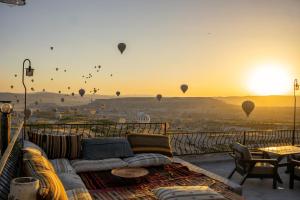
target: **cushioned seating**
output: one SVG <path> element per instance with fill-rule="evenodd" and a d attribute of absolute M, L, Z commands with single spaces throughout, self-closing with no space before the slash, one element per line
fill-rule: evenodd
<path fill-rule="evenodd" d="M 257 162 L 253 168 L 252 167 L 251 174 L 273 174 L 274 167 L 275 166 L 268 163 L 262 163 L 258 162 L 258 164 Z"/>
<path fill-rule="evenodd" d="M 79 189 L 68 190 L 67 192 L 68 200 L 92 200 L 92 198 L 87 189 L 83 188 L 79 188 Z"/>
<path fill-rule="evenodd" d="M 168 156 L 172 156 L 172 153 L 169 141 L 169 137 L 168 136 L 160 135 L 153 135 L 147 134 L 149 135 L 143 134 L 130 134 L 126 136 L 128 140 L 134 153 L 159 153 Z"/>
<path fill-rule="evenodd" d="M 111 159 L 95 160 L 72 160 L 71 163 L 72 167 L 76 170 L 76 173 L 92 171 L 99 171 L 110 170 L 115 168 L 119 168 L 126 167 L 128 164 L 119 158 L 109 158 Z"/>
<path fill-rule="evenodd" d="M 100 160 L 110 158 L 122 158 L 129 157 L 134 155 L 130 146 L 129 142 L 124 138 L 109 137 L 105 138 L 101 138 L 83 139 L 82 142 L 82 159 L 87 160 Z"/>
<path fill-rule="evenodd" d="M 55 170 L 50 161 L 44 157 L 40 155 L 32 154 L 28 152 L 27 152 L 23 154 L 23 169 L 25 174 L 29 176 L 31 176 L 37 172 L 42 171 L 48 170 L 54 172 L 55 172 Z"/>
<path fill-rule="evenodd" d="M 171 163 L 171 159 L 166 156 L 160 154 L 150 153 L 144 153 L 142 154 L 137 154 L 133 157 L 123 159 L 124 161 L 128 163 L 128 167 L 139 167 L 156 166 L 165 165 Z"/>
<path fill-rule="evenodd" d="M 30 151 L 33 153 L 39 154 L 42 155 L 47 158 L 47 157 L 46 153 L 42 150 L 42 148 L 35 144 L 27 140 L 24 140 L 24 145 L 22 150 L 25 152 Z"/>
<path fill-rule="evenodd" d="M 31 141 L 39 146 L 44 150 L 48 157 L 48 158 L 52 159 L 61 158 L 76 159 L 80 157 L 81 149 L 81 135 L 61 135 L 49 134 L 37 133 L 29 132 L 28 134 L 30 141 Z"/>
<path fill-rule="evenodd" d="M 225 200 L 225 197 L 213 190 L 207 186 L 173 186 L 169 187 L 161 187 L 153 190 L 154 193 L 156 197 L 160 200 Z"/>
<path fill-rule="evenodd" d="M 65 189 L 66 190 L 70 190 L 80 188 L 86 188 L 86 187 L 79 176 L 76 174 L 65 173 L 61 173 L 59 174 L 58 175 L 58 176 L 62 183 Z"/>
<path fill-rule="evenodd" d="M 60 173 L 71 173 L 75 174 L 76 173 L 75 169 L 71 166 L 70 161 L 66 159 L 52 159 L 54 160 L 50 160 L 55 170 L 55 172 L 59 174 Z"/>

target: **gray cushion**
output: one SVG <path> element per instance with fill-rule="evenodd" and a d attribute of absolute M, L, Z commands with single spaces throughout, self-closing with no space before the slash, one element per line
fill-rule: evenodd
<path fill-rule="evenodd" d="M 56 159 L 50 160 L 55 170 L 55 172 L 59 174 L 60 173 L 71 173 L 76 174 L 76 171 L 75 170 L 71 165 L 69 161 L 69 160 L 63 158 L 61 159 Z"/>
<path fill-rule="evenodd" d="M 58 176 L 62 183 L 65 189 L 66 190 L 70 190 L 80 188 L 86 188 L 86 187 L 80 177 L 76 174 L 65 173 L 61 173 L 59 174 L 58 175 Z"/>
<path fill-rule="evenodd" d="M 95 138 L 91 139 L 83 139 L 82 150 L 82 158 L 86 160 L 98 160 L 110 158 L 122 158 L 129 157 L 134 155 L 127 139 L 123 138 Z"/>
<path fill-rule="evenodd" d="M 133 157 L 123 159 L 124 161 L 128 163 L 128 167 L 140 167 L 157 166 L 169 164 L 172 162 L 170 158 L 161 154 L 151 153 L 144 153 L 142 154 L 137 154 Z"/>

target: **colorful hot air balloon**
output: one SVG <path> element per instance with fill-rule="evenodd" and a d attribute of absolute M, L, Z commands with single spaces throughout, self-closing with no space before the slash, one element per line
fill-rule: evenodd
<path fill-rule="evenodd" d="M 182 84 L 180 87 L 181 90 L 184 94 L 188 89 L 188 85 L 186 84 Z"/>
<path fill-rule="evenodd" d="M 85 94 L 85 90 L 81 88 L 79 91 L 79 93 L 81 97 Z"/>
<path fill-rule="evenodd" d="M 156 98 L 157 98 L 158 101 L 161 101 L 162 97 L 162 95 L 161 94 L 157 94 Z"/>
<path fill-rule="evenodd" d="M 248 118 L 249 116 L 253 110 L 254 110 L 255 106 L 254 102 L 253 102 L 249 100 L 245 101 L 242 103 L 242 108 L 245 113 L 247 116 Z"/>
<path fill-rule="evenodd" d="M 119 92 L 121 91 L 117 91 L 116 94 L 118 96 L 120 96 L 121 93 Z"/>
<path fill-rule="evenodd" d="M 121 53 L 122 54 L 126 48 L 126 44 L 124 43 L 119 43 L 118 46 L 118 48 Z"/>

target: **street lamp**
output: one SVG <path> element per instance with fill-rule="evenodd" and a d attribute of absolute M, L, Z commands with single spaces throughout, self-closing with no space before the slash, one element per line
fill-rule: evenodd
<path fill-rule="evenodd" d="M 296 102 L 297 102 L 296 91 L 299 90 L 299 84 L 297 79 L 294 79 L 294 115 L 293 128 L 293 132 L 292 145 L 296 144 L 295 143 L 295 139 L 296 125 L 296 105 L 297 107 Z"/>
<path fill-rule="evenodd" d="M 26 4 L 26 1 L 25 3 L 26 0 L 0 0 L 0 2 L 8 4 L 22 6 Z"/>
<path fill-rule="evenodd" d="M 26 69 L 26 76 L 30 77 L 33 76 L 34 69 L 31 66 L 31 61 L 29 59 L 25 59 L 23 62 L 22 79 L 22 83 L 24 87 L 25 94 L 24 101 L 24 117 L 23 134 L 22 138 L 23 140 L 25 135 L 26 119 L 27 103 L 27 89 L 25 84 L 24 73 Z M 28 62 L 28 68 L 25 69 L 25 63 Z"/>
<path fill-rule="evenodd" d="M 10 113 L 12 112 L 13 108 L 9 101 L 4 102 L 2 101 L 3 103 L 0 108 L 1 115 L 1 119 L 0 124 L 1 124 L 0 128 L 1 138 L 1 144 L 0 142 L 1 148 L 0 147 L 1 152 L 1 155 L 3 155 L 10 141 L 11 117 Z"/>

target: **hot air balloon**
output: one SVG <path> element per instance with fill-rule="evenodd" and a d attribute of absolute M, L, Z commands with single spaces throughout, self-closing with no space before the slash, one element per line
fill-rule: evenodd
<path fill-rule="evenodd" d="M 87 82 L 88 81 L 85 81 L 85 85 Z"/>
<path fill-rule="evenodd" d="M 85 94 L 85 90 L 84 89 L 80 89 L 79 92 L 79 93 L 81 97 Z"/>
<path fill-rule="evenodd" d="M 43 92 L 45 92 L 45 89 L 43 89 Z"/>
<path fill-rule="evenodd" d="M 124 43 L 119 43 L 118 46 L 118 48 L 121 53 L 122 54 L 126 48 L 126 44 Z"/>
<path fill-rule="evenodd" d="M 61 94 L 61 91 L 58 91 L 59 94 Z"/>
<path fill-rule="evenodd" d="M 110 74 L 111 78 L 113 75 L 114 74 Z"/>
<path fill-rule="evenodd" d="M 53 78 L 50 79 L 53 80 Z"/>
<path fill-rule="evenodd" d="M 188 89 L 188 85 L 186 84 L 182 84 L 180 87 L 181 90 L 184 94 Z"/>
<path fill-rule="evenodd" d="M 34 91 L 35 90 L 32 86 L 31 89 L 31 91 Z"/>
<path fill-rule="evenodd" d="M 159 101 L 162 99 L 162 95 L 161 94 L 157 94 L 156 99 L 157 97 L 158 102 Z"/>
<path fill-rule="evenodd" d="M 61 102 L 64 102 L 66 100 L 63 98 L 61 98 Z"/>
<path fill-rule="evenodd" d="M 34 82 L 34 79 L 31 79 L 31 82 Z"/>
<path fill-rule="evenodd" d="M 74 96 L 75 95 L 73 91 L 71 95 Z"/>
<path fill-rule="evenodd" d="M 60 70 L 58 69 L 60 68 L 56 68 L 56 71 Z"/>
<path fill-rule="evenodd" d="M 65 68 L 64 72 L 68 71 L 66 70 Z"/>
<path fill-rule="evenodd" d="M 245 113 L 247 116 L 248 118 L 249 116 L 254 109 L 255 107 L 255 105 L 252 101 L 248 100 L 246 102 L 245 100 L 242 104 L 242 108 Z"/>
<path fill-rule="evenodd" d="M 98 65 L 98 69 L 102 68 L 100 67 L 102 66 Z"/>
<path fill-rule="evenodd" d="M 117 91 L 116 94 L 118 96 L 120 96 L 121 93 L 119 92 L 121 91 Z"/>
<path fill-rule="evenodd" d="M 13 75 L 16 77 L 17 77 L 17 74 Z"/>
<path fill-rule="evenodd" d="M 97 67 L 98 66 L 94 66 L 95 70 Z"/>
<path fill-rule="evenodd" d="M 15 87 L 12 85 L 9 87 L 12 89 Z"/>
<path fill-rule="evenodd" d="M 52 46 L 49 48 L 52 50 L 55 48 Z"/>
<path fill-rule="evenodd" d="M 68 90 L 70 90 L 70 86 L 68 86 Z"/>

